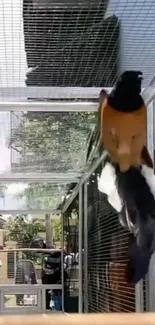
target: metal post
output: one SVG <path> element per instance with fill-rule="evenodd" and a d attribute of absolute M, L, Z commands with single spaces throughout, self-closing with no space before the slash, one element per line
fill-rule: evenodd
<path fill-rule="evenodd" d="M 149 270 L 145 280 L 146 286 L 145 284 L 146 290 L 146 311 L 153 312 L 155 311 L 155 278 L 154 274 L 155 264 L 155 252 L 152 256 L 149 267 Z M 148 107 L 147 112 L 147 122 L 148 120 L 147 127 L 147 144 L 149 152 L 153 161 L 154 161 L 154 130 L 155 116 L 154 112 L 155 108 L 155 103 L 152 102 Z"/>
<path fill-rule="evenodd" d="M 79 191 L 79 292 L 78 309 L 79 313 L 83 313 L 83 264 L 82 251 L 83 247 L 82 242 L 83 222 L 82 208 L 83 198 L 83 188 L 84 187 L 80 186 Z"/>
<path fill-rule="evenodd" d="M 155 254 L 153 254 L 150 262 L 149 269 L 146 282 L 146 311 L 150 312 L 154 312 L 155 310 L 155 276 L 154 272 L 155 266 Z"/>
<path fill-rule="evenodd" d="M 61 215 L 61 274 L 62 290 L 62 312 L 64 312 L 64 298 L 65 292 L 64 287 L 65 283 L 64 282 L 64 217 L 62 213 Z"/>
<path fill-rule="evenodd" d="M 42 313 L 46 313 L 46 289 L 43 288 L 41 292 L 41 307 Z"/>
<path fill-rule="evenodd" d="M 53 246 L 52 230 L 51 217 L 51 215 L 49 214 L 45 214 L 45 222 L 46 238 L 47 248 L 52 248 Z"/>
<path fill-rule="evenodd" d="M 84 312 L 87 313 L 88 311 L 88 194 L 87 181 L 84 185 Z"/>
<path fill-rule="evenodd" d="M 0 313 L 4 312 L 5 303 L 4 302 L 4 291 L 1 287 L 0 290 Z"/>
<path fill-rule="evenodd" d="M 14 251 L 14 279 L 16 278 L 16 274 L 17 260 L 17 251 Z"/>
<path fill-rule="evenodd" d="M 144 299 L 143 284 L 143 280 L 140 281 L 140 282 L 136 284 L 135 289 L 135 298 L 136 296 L 135 303 L 136 306 L 135 307 L 136 312 L 141 313 L 139 312 L 143 312 L 145 311 L 144 308 Z"/>

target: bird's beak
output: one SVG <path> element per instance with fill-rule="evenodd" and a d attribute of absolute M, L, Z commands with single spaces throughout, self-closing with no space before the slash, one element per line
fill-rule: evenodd
<path fill-rule="evenodd" d="M 118 150 L 118 154 L 119 156 L 130 155 L 130 153 L 131 151 L 129 146 L 127 142 L 122 142 L 119 146 Z"/>
<path fill-rule="evenodd" d="M 124 172 L 130 167 L 130 158 L 131 152 L 130 147 L 127 142 L 123 142 L 119 145 L 118 152 L 118 157 L 120 169 L 123 173 Z"/>

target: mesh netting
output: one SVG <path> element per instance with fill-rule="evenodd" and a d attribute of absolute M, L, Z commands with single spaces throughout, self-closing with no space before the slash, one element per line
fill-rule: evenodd
<path fill-rule="evenodd" d="M 1 99 L 5 99 L 15 93 L 12 87 L 17 87 L 17 98 L 21 99 L 20 87 L 24 87 L 25 85 L 47 87 L 54 86 L 80 86 L 84 87 L 101 86 L 113 86 L 114 83 L 120 70 L 129 69 L 142 69 L 145 77 L 144 84 L 149 82 L 154 72 L 152 68 L 154 65 L 154 42 L 155 24 L 154 20 L 155 10 L 155 5 L 153 0 L 146 0 L 142 1 L 114 0 L 109 1 L 105 0 L 77 1 L 72 0 L 52 1 L 19 0 L 15 1 L 9 0 L 0 0 L 0 28 L 1 32 L 0 45 L 2 50 L 0 56 L 0 71 L 1 93 Z M 39 97 L 39 89 L 34 90 L 33 98 Z M 7 92 L 3 93 L 3 87 L 9 87 Z M 25 92 L 25 99 L 29 96 Z M 47 98 L 50 96 L 47 91 Z"/>
<path fill-rule="evenodd" d="M 97 186 L 97 173 L 100 173 L 101 169 L 100 167 L 92 177 L 91 175 L 88 186 L 88 312 L 135 312 L 135 287 L 126 283 L 125 276 L 125 272 L 127 264 L 127 253 L 131 237 L 131 235 L 120 226 L 118 217 L 119 217 L 109 204 L 104 194 L 99 192 Z"/>
<path fill-rule="evenodd" d="M 112 61 L 116 63 L 108 83 L 110 84 L 116 76 L 117 68 L 117 63 L 116 59 L 118 46 L 113 50 L 113 44 L 117 43 L 118 35 L 118 21 L 117 17 L 111 17 L 104 20 L 104 15 L 106 7 L 105 1 L 97 1 L 97 3 L 93 0 L 88 4 L 83 1 L 82 5 L 73 3 L 73 6 L 68 6 L 69 1 L 66 1 L 66 6 L 62 7 L 56 7 L 54 10 L 45 4 L 42 8 L 39 6 L 34 6 L 30 15 L 26 15 L 26 9 L 30 8 L 30 4 L 24 7 L 24 22 L 25 40 L 28 65 L 33 66 L 38 66 L 34 72 L 28 75 L 27 81 L 27 85 L 33 85 L 37 83 L 40 87 L 43 81 L 45 86 L 89 86 L 105 84 L 107 77 L 102 73 L 109 62 L 109 68 L 112 67 Z M 109 42 L 108 37 L 109 33 L 111 36 L 111 42 L 107 48 Z M 105 60 L 101 61 L 104 52 Z M 46 24 L 42 27 L 46 16 Z M 34 30 L 34 21 L 35 20 L 36 27 Z M 32 53 L 36 54 L 32 57 Z M 31 43 L 31 52 L 30 50 Z"/>
<path fill-rule="evenodd" d="M 89 89 L 89 99 L 98 98 L 99 87 L 109 87 L 113 86 L 120 72 L 125 69 L 141 69 L 144 74 L 144 86 L 149 82 L 154 73 L 153 67 L 155 62 L 154 49 L 155 25 L 155 2 L 151 0 L 90 0 L 59 0 L 55 1 L 47 0 L 0 0 L 0 101 L 24 101 L 28 99 L 30 104 L 35 99 L 44 100 L 46 106 L 47 101 L 58 100 L 67 100 L 83 99 L 79 91 L 78 96 L 72 96 L 75 91 L 72 87 L 96 87 L 95 98 Z M 80 177 L 85 169 L 88 136 L 96 120 L 95 114 L 77 113 L 29 113 L 22 112 L 0 113 L 0 145 L 1 149 L 0 176 L 18 173 L 28 174 L 39 173 L 39 178 L 44 173 L 64 173 L 77 172 Z M 97 190 L 97 172 L 90 177 L 88 189 L 88 312 L 95 312 L 132 312 L 136 310 L 135 288 L 127 284 L 125 280 L 125 269 L 127 262 L 126 254 L 131 236 L 120 226 L 117 215 L 107 202 L 106 198 Z M 0 188 L 0 212 L 8 210 L 22 211 L 59 208 L 69 188 L 68 182 L 55 185 L 51 182 L 35 183 L 30 182 L 16 191 L 17 184 L 1 183 Z M 76 231 L 72 234 L 70 230 L 69 245 L 75 235 Z M 78 247 L 77 241 L 72 243 L 77 251 Z M 77 295 L 78 286 L 74 287 Z M 73 280 L 78 278 L 73 274 Z M 67 224 L 67 231 L 71 226 Z M 8 264 L 15 264 L 8 261 Z M 70 86 L 70 90 L 65 89 Z"/>

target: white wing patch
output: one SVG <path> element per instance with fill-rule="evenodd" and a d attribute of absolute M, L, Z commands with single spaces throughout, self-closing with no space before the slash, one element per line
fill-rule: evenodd
<path fill-rule="evenodd" d="M 103 193 L 105 193 L 108 197 L 108 201 L 119 213 L 122 209 L 122 202 L 117 190 L 116 183 L 116 176 L 114 167 L 109 163 L 106 163 L 106 164 L 103 169 L 99 178 L 98 176 L 98 190 Z"/>

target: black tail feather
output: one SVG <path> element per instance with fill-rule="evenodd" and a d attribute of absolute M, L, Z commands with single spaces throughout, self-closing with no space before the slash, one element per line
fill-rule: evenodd
<path fill-rule="evenodd" d="M 155 235 L 155 212 L 154 214 L 155 208 L 155 200 L 153 195 L 147 183 L 145 177 L 141 173 L 140 168 L 131 167 L 128 171 L 123 173 L 118 170 L 116 171 L 117 177 L 117 185 L 119 194 L 125 204 L 130 218 L 131 218 L 131 222 L 135 225 L 135 229 L 138 229 L 137 241 L 139 246 L 144 249 L 151 249 L 152 245 Z"/>
<path fill-rule="evenodd" d="M 131 246 L 130 245 L 129 256 L 129 261 L 127 267 L 126 276 L 128 284 L 129 283 L 135 284 L 145 277 L 148 271 L 150 259 L 152 254 L 150 251 L 151 250 L 143 249 L 142 249 L 137 245 L 136 240 L 135 238 L 134 240 Z"/>

